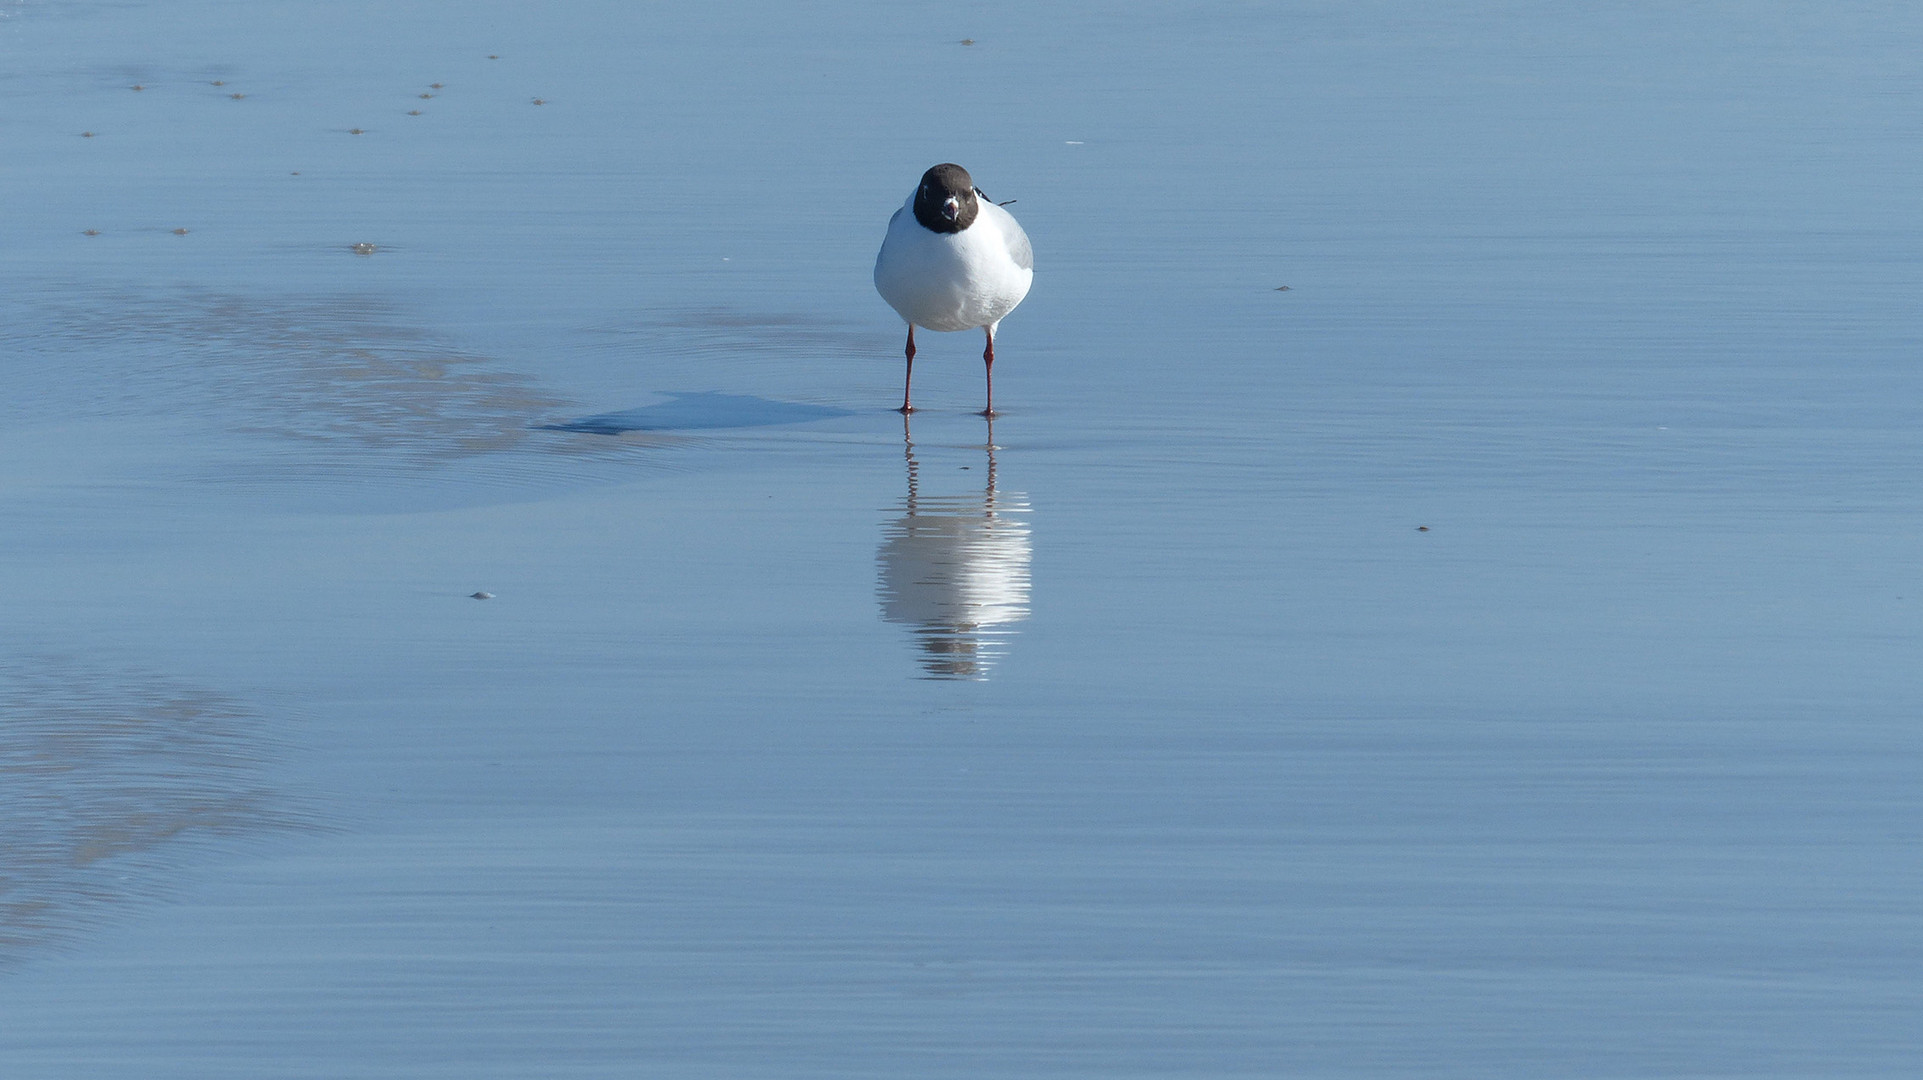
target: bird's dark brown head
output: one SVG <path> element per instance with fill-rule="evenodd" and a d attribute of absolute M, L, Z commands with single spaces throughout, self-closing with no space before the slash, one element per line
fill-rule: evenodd
<path fill-rule="evenodd" d="M 959 165 L 944 162 L 925 171 L 918 188 L 913 207 L 916 220 L 925 228 L 938 233 L 957 233 L 972 225 L 979 213 L 978 198 L 969 173 Z"/>

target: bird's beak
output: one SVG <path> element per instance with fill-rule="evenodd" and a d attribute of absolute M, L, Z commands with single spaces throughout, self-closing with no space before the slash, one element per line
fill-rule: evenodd
<path fill-rule="evenodd" d="M 951 222 L 959 217 L 960 207 L 958 199 L 951 196 L 944 201 L 941 210 L 943 217 Z"/>

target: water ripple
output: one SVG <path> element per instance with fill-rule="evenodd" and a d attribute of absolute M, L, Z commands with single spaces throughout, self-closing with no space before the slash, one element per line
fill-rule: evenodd
<path fill-rule="evenodd" d="M 302 815 L 267 779 L 266 766 L 277 747 L 261 717 L 223 695 L 151 676 L 105 671 L 55 658 L 0 660 L 0 964 L 18 960 L 35 949 L 66 940 L 128 902 L 160 893 L 189 853 L 211 841 L 233 840 L 300 826 Z"/>

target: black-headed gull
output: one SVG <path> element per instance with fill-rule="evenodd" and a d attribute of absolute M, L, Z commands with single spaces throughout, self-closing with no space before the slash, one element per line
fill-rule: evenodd
<path fill-rule="evenodd" d="M 908 323 L 903 413 L 914 411 L 910 401 L 915 327 L 947 332 L 981 328 L 986 334 L 985 360 L 988 394 L 984 415 L 993 416 L 992 379 L 994 335 L 1000 321 L 1024 299 L 1034 279 L 1030 240 L 1012 216 L 976 188 L 968 172 L 958 164 L 946 163 L 929 168 L 902 208 L 893 215 L 875 264 L 874 281 L 879 293 Z"/>

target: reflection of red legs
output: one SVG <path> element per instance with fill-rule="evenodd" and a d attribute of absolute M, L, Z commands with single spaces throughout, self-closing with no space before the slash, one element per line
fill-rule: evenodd
<path fill-rule="evenodd" d="M 992 405 L 992 365 L 994 360 L 993 339 L 993 328 L 984 328 L 986 335 L 986 344 L 983 356 L 985 364 L 987 387 L 987 405 L 981 415 L 992 418 L 995 414 Z"/>
<path fill-rule="evenodd" d="M 898 411 L 906 415 L 914 410 L 910 402 L 910 389 L 912 381 L 912 363 L 916 353 L 913 324 L 909 323 L 905 348 L 906 364 L 906 370 L 904 384 L 904 399 L 903 404 Z"/>

